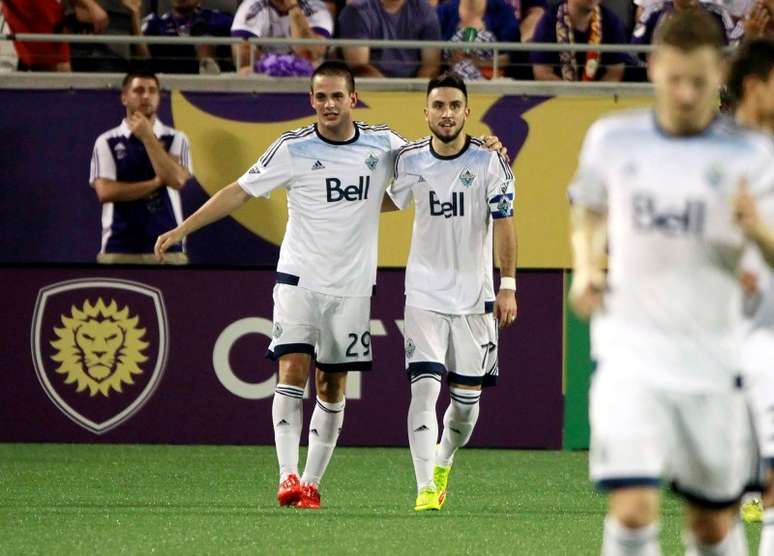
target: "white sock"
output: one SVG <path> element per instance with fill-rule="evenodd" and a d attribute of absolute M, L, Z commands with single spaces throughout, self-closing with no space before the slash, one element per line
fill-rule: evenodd
<path fill-rule="evenodd" d="M 451 402 L 444 415 L 444 428 L 439 449 L 436 454 L 436 463 L 443 466 L 448 466 L 452 464 L 455 452 L 460 447 L 466 445 L 471 436 L 478 418 L 479 410 L 480 391 L 449 387 Z"/>
<path fill-rule="evenodd" d="M 315 408 L 311 418 L 309 430 L 309 444 L 306 463 L 301 483 L 310 483 L 319 484 L 332 456 L 343 423 L 345 404 L 345 398 L 338 402 L 326 402 L 317 397 Z"/>
<path fill-rule="evenodd" d="M 304 388 L 283 384 L 276 384 L 272 408 L 272 416 L 274 431 L 276 452 L 279 465 L 280 483 L 290 474 L 298 474 L 298 459 L 300 438 L 302 427 L 303 410 L 302 401 Z"/>
<path fill-rule="evenodd" d="M 407 425 L 410 449 L 414 467 L 418 492 L 426 487 L 434 487 L 433 474 L 435 446 L 438 438 L 438 425 L 436 411 L 436 405 L 441 386 L 440 377 L 425 375 L 420 377 L 411 384 L 411 400 L 408 413 Z"/>
<path fill-rule="evenodd" d="M 659 537 L 660 527 L 658 522 L 642 527 L 633 529 L 626 527 L 616 518 L 608 515 L 604 522 L 602 556 L 661 556 L 662 552 L 659 545 Z"/>
<path fill-rule="evenodd" d="M 774 554 L 774 508 L 765 508 L 763 516 L 763 526 L 760 541 L 758 555 L 763 556 Z"/>
<path fill-rule="evenodd" d="M 725 538 L 716 544 L 703 543 L 698 540 L 692 532 L 688 532 L 684 534 L 686 547 L 686 556 L 748 556 L 748 550 L 746 536 L 742 522 L 737 520 Z M 766 554 L 761 551 L 761 555 Z"/>

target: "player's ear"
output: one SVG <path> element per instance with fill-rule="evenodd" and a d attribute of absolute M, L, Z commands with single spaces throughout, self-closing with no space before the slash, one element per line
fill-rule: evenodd
<path fill-rule="evenodd" d="M 466 118 L 470 116 L 470 109 L 469 105 L 466 104 L 464 111 L 464 114 Z"/>
<path fill-rule="evenodd" d="M 357 91 L 353 91 L 350 93 L 350 97 L 351 107 L 354 108 L 357 106 L 358 99 L 358 95 Z"/>
<path fill-rule="evenodd" d="M 310 105 L 313 109 L 315 108 L 314 101 L 314 95 L 313 91 L 310 91 L 309 94 L 309 99 Z"/>

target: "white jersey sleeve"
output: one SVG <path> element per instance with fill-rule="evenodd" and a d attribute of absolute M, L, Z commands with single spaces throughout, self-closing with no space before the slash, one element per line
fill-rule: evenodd
<path fill-rule="evenodd" d="M 513 216 L 513 205 L 515 189 L 513 173 L 507 161 L 499 154 L 493 152 L 489 164 L 487 172 L 486 195 L 492 219 L 507 218 Z"/>
<path fill-rule="evenodd" d="M 397 207 L 402 210 L 408 207 L 413 200 L 413 190 L 417 177 L 407 172 L 405 166 L 405 160 L 401 155 L 403 151 L 401 150 L 396 157 L 394 165 L 394 169 L 393 182 L 387 191 L 390 197 Z"/>
<path fill-rule="evenodd" d="M 586 135 L 579 157 L 579 163 L 578 168 L 569 188 L 570 203 L 579 205 L 598 212 L 605 212 L 607 208 L 607 186 L 604 169 L 604 160 L 601 147 L 603 128 L 600 121 L 591 126 Z"/>
<path fill-rule="evenodd" d="M 311 29 L 316 33 L 326 37 L 332 36 L 334 28 L 334 23 L 330 12 L 323 2 L 305 2 L 304 11 Z"/>
<path fill-rule="evenodd" d="M 254 197 L 264 196 L 268 198 L 273 190 L 282 187 L 289 187 L 293 176 L 291 156 L 288 150 L 287 133 L 283 135 L 275 141 L 251 168 L 236 181 L 247 193 Z"/>
<path fill-rule="evenodd" d="M 95 143 L 91 160 L 89 184 L 93 187 L 96 179 L 101 178 L 112 180 L 116 180 L 116 170 L 115 161 L 106 138 L 103 134 L 97 139 Z"/>
<path fill-rule="evenodd" d="M 268 2 L 265 0 L 246 0 L 240 4 L 235 14 L 231 28 L 232 34 L 246 33 L 260 38 L 270 36 L 270 19 L 268 15 Z"/>
<path fill-rule="evenodd" d="M 188 138 L 184 132 L 177 131 L 170 147 L 169 154 L 175 157 L 177 157 L 183 167 L 187 169 L 190 174 L 193 174 L 193 170 L 192 161 L 190 153 L 190 143 Z"/>

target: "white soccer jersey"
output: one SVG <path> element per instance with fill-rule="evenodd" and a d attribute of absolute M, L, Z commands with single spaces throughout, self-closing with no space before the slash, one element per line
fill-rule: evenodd
<path fill-rule="evenodd" d="M 235 14 L 231 29 L 232 36 L 267 38 L 291 37 L 289 15 L 278 12 L 269 0 L 246 0 L 240 5 Z M 330 37 L 333 33 L 334 23 L 331 15 L 324 2 L 320 0 L 299 0 L 299 6 L 302 10 L 312 30 L 317 34 L 324 37 Z M 283 53 L 290 52 L 291 48 L 287 46 L 260 47 L 267 52 Z"/>
<path fill-rule="evenodd" d="M 479 140 L 468 137 L 465 147 L 458 155 L 442 157 L 433 150 L 430 138 L 406 145 L 396 157 L 395 180 L 388 192 L 398 208 L 406 208 L 413 198 L 416 206 L 410 254 L 406 272 L 406 305 L 447 314 L 467 314 L 484 313 L 487 302 L 492 302 L 495 298 L 492 280 L 492 218 L 512 217 L 514 181 L 510 166 L 500 155 L 485 148 Z"/>
<path fill-rule="evenodd" d="M 284 133 L 245 174 L 236 181 L 251 196 L 268 196 L 275 188 L 284 187 L 288 192 L 288 222 L 281 248 L 277 271 L 291 277 L 290 283 L 297 279 L 297 286 L 326 294 L 347 297 L 370 297 L 376 277 L 378 222 L 384 190 L 392 175 L 395 153 L 406 142 L 387 126 L 370 126 L 355 121 L 355 134 L 350 140 L 338 143 L 327 140 L 318 133 L 316 124 Z"/>
<path fill-rule="evenodd" d="M 737 351 L 732 332 L 741 312 L 736 267 L 744 245 L 743 235 L 734 224 L 730 200 L 744 175 L 754 195 L 768 194 L 774 187 L 774 148 L 763 136 L 746 131 L 720 116 L 702 133 L 687 137 L 668 136 L 657 125 L 654 113 L 649 109 L 605 118 L 591 126 L 583 146 L 578 170 L 570 189 L 572 202 L 608 214 L 609 275 L 603 310 L 592 321 L 592 344 L 595 357 L 616 362 L 616 372 L 628 373 L 638 380 L 651 381 L 661 387 L 693 391 L 727 388 L 733 386 Z"/>

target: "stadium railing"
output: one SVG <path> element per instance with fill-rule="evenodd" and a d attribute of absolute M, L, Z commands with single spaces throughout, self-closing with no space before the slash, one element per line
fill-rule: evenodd
<path fill-rule="evenodd" d="M 499 69 L 498 54 L 513 52 L 552 52 L 567 51 L 568 45 L 549 43 L 517 43 L 503 42 L 481 43 L 433 41 L 270 38 L 210 37 L 174 37 L 111 35 L 73 35 L 59 34 L 7 33 L 0 35 L 0 41 L 90 43 L 132 45 L 136 44 L 157 45 L 231 45 L 249 43 L 258 47 L 301 46 L 323 45 L 330 48 L 360 46 L 401 49 L 434 48 L 449 50 L 470 50 L 475 43 L 475 48 L 492 51 L 492 71 L 496 75 Z M 647 83 L 609 83 L 601 82 L 577 84 L 561 82 L 518 81 L 506 79 L 496 79 L 485 82 L 471 82 L 472 89 L 501 93 L 528 94 L 566 94 L 580 86 L 586 95 L 603 94 L 648 94 L 651 89 Z M 245 76 L 226 73 L 214 76 L 180 75 L 166 74 L 164 86 L 194 90 L 212 90 L 211 85 L 220 84 L 216 89 L 230 91 L 280 91 L 306 89 L 307 79 L 261 77 L 259 73 Z M 42 82 L 58 84 L 90 83 L 95 86 L 110 85 L 115 81 L 109 74 L 83 74 L 73 80 L 73 73 L 56 76 L 52 73 L 9 72 L 0 74 L 0 87 L 33 86 Z M 359 79 L 360 89 L 377 88 L 381 90 L 419 90 L 427 81 L 423 79 L 390 78 L 386 79 Z M 592 45 L 574 44 L 570 49 L 577 52 L 597 51 L 602 53 L 621 52 L 632 54 L 647 54 L 654 48 L 649 45 L 615 44 Z M 249 66 L 254 67 L 254 49 Z"/>

